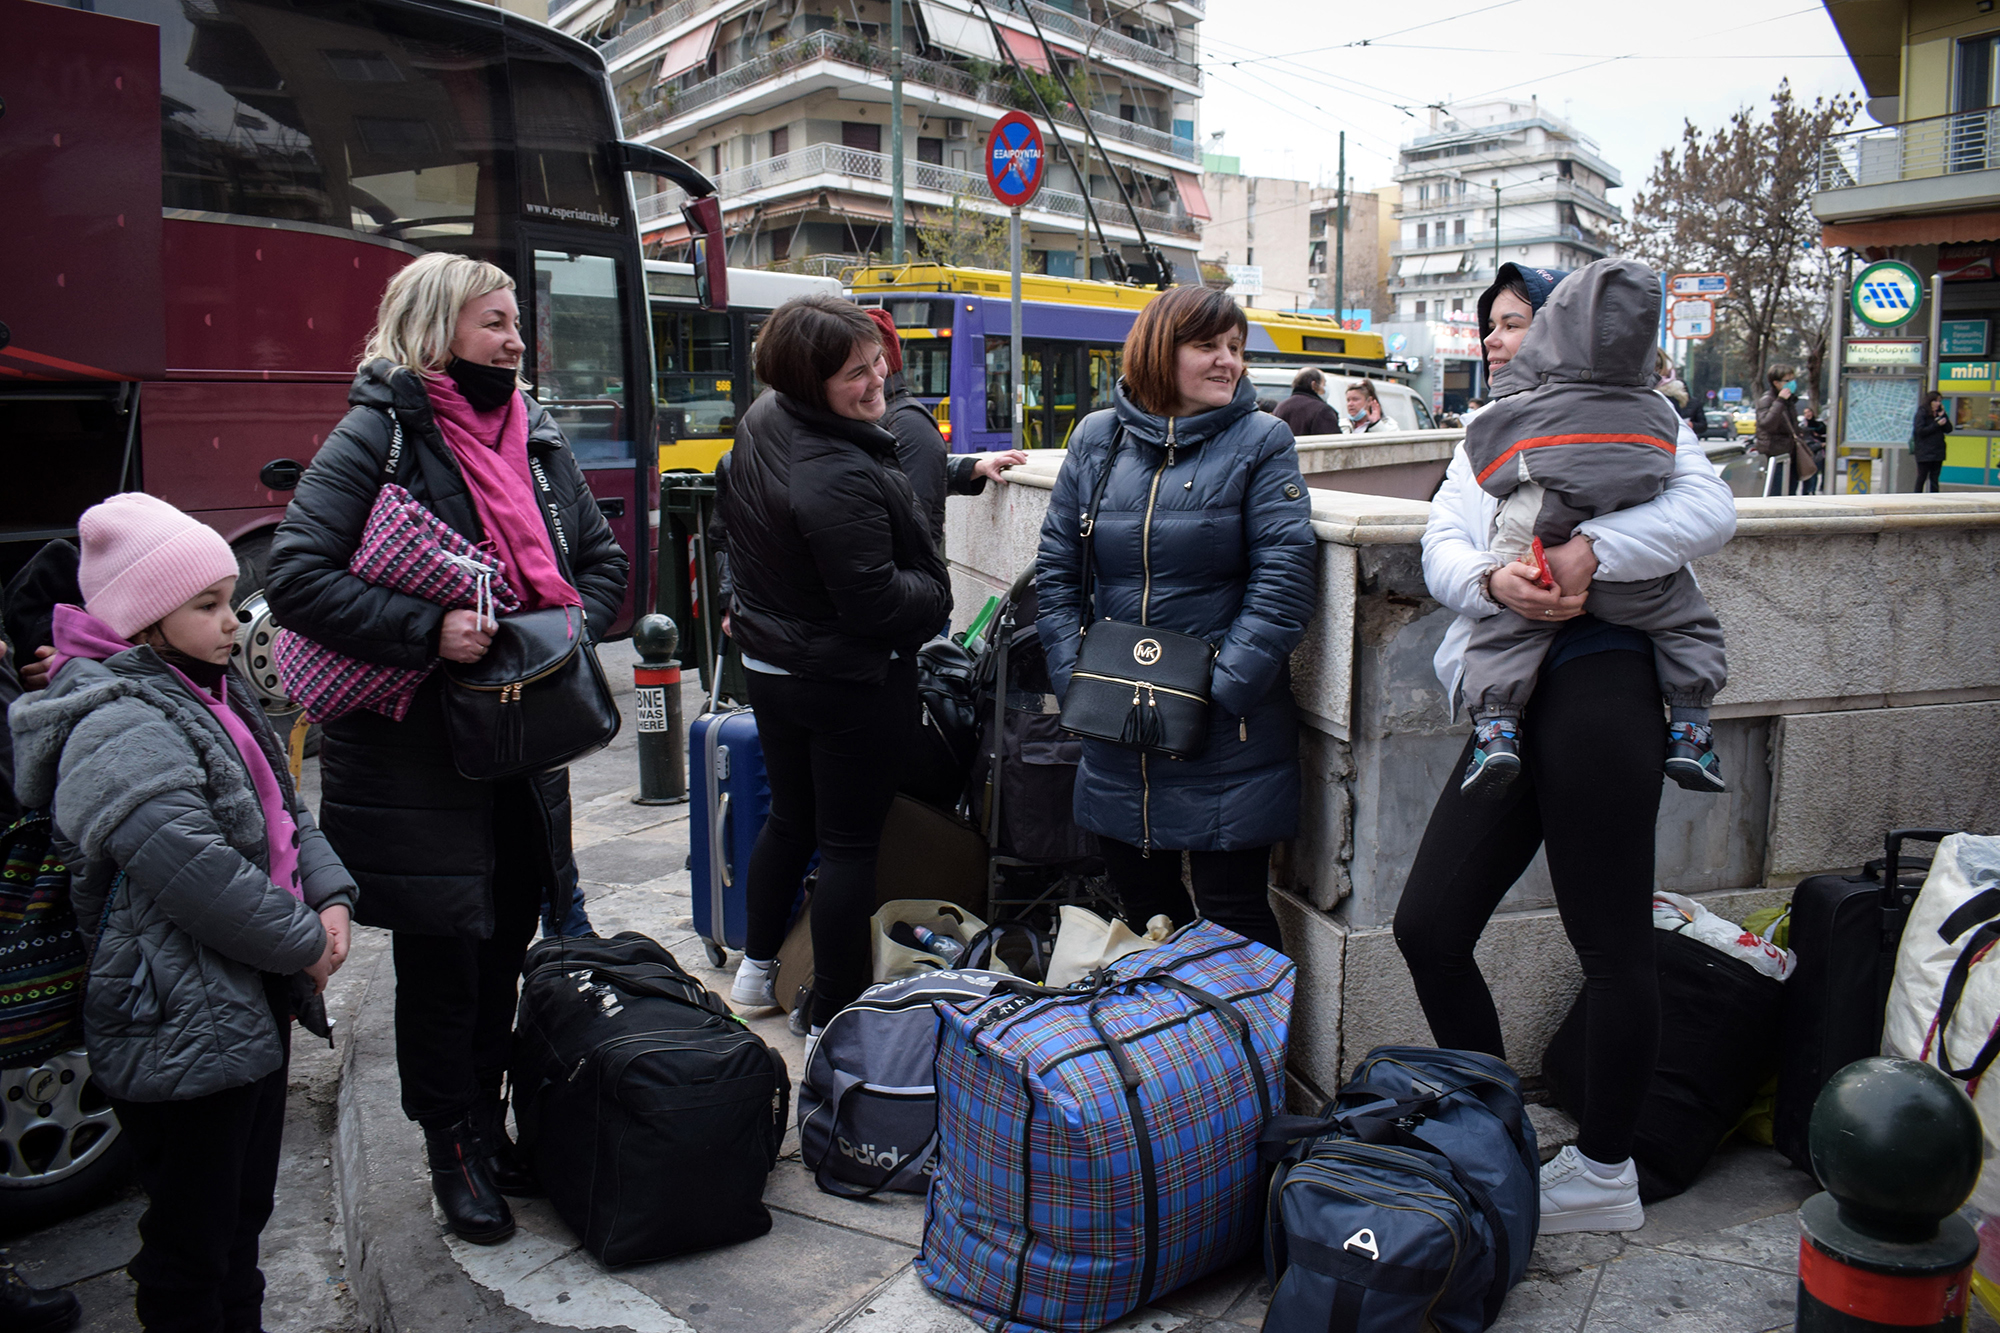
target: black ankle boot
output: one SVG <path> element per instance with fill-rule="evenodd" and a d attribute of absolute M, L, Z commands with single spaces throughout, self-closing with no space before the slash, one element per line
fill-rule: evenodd
<path fill-rule="evenodd" d="M 0 1327 L 12 1333 L 56 1333 L 73 1328 L 81 1319 L 81 1306 L 77 1297 L 68 1291 L 38 1289 L 28 1284 L 17 1272 L 11 1262 L 0 1259 Z"/>
<path fill-rule="evenodd" d="M 481 1139 L 482 1159 L 500 1194 L 512 1197 L 541 1197 L 544 1193 L 526 1156 L 509 1137 L 506 1128 L 506 1101 L 496 1095 L 482 1099 L 474 1113 Z"/>
<path fill-rule="evenodd" d="M 442 1127 L 424 1126 L 424 1131 L 434 1193 L 452 1231 L 464 1240 L 478 1244 L 495 1244 L 508 1238 L 516 1228 L 511 1212 L 487 1169 L 480 1136 L 472 1115 Z"/>

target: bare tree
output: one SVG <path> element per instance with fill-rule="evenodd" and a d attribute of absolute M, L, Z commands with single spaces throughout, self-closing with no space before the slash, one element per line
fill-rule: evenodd
<path fill-rule="evenodd" d="M 1820 224 L 1810 210 L 1820 149 L 1828 137 L 1853 121 L 1859 101 L 1845 94 L 1801 105 L 1785 80 L 1771 97 L 1768 117 L 1746 106 L 1720 128 L 1707 132 L 1686 121 L 1680 146 L 1662 151 L 1645 188 L 1633 199 L 1622 243 L 1624 250 L 1665 271 L 1718 271 L 1731 275 L 1731 293 L 1718 302 L 1718 333 L 1736 343 L 1752 370 L 1745 380 L 1755 384 L 1774 355 L 1789 354 L 1804 358 L 1816 396 L 1830 332 L 1825 326 L 1826 293 L 1831 277 L 1830 259 L 1819 244 Z"/>
<path fill-rule="evenodd" d="M 925 259 L 939 264 L 1005 270 L 1010 267 L 1008 218 L 968 207 L 960 196 L 954 196 L 949 209 L 928 209 L 915 226 L 917 247 Z"/>

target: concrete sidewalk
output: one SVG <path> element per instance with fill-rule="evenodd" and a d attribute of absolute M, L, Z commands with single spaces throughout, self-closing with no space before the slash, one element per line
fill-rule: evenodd
<path fill-rule="evenodd" d="M 483 1249 L 449 1238 L 431 1204 L 418 1135 L 398 1108 L 392 1032 L 393 984 L 385 935 L 364 930 L 345 976 L 353 998 L 342 1061 L 334 1159 L 345 1232 L 348 1276 L 363 1327 L 396 1330 L 632 1329 L 637 1333 L 965 1333 L 977 1327 L 926 1294 L 909 1267 L 922 1238 L 923 1201 L 906 1195 L 851 1202 L 818 1192 L 799 1162 L 795 1130 L 766 1190 L 774 1229 L 754 1242 L 609 1272 L 592 1261 L 545 1202 L 516 1201 L 520 1232 L 506 1244 Z M 1767 1148 L 1725 1148 L 1689 1193 L 1649 1209 L 1647 1227 L 1627 1236 L 1554 1236 L 1538 1243 L 1528 1279 L 1510 1296 L 1497 1328 L 1512 1332 L 1673 1327 L 1711 1333 L 1752 1333 L 1791 1326 L 1796 1277 L 1797 1207 L 1814 1186 Z M 687 808 L 632 805 L 635 733 L 629 725 L 617 744 L 575 769 L 576 843 L 593 922 L 601 934 L 635 929 L 662 941 L 699 979 L 725 992 L 729 973 L 710 968 L 692 926 L 687 872 Z M 1165 1298 L 1113 1327 L 1160 1333 L 1255 1329 L 1268 1297 L 1259 1261 L 1250 1259 Z M 798 1069 L 802 1044 L 776 1015 L 764 1014 L 750 1024 Z M 612 679 L 630 687 L 615 648 L 606 653 Z M 700 1208 L 699 1199 L 672 1199 L 670 1206 Z M 690 687 L 689 716 L 700 706 Z"/>

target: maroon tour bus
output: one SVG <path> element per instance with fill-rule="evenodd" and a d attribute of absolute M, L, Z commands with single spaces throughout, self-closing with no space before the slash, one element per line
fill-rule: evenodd
<path fill-rule="evenodd" d="M 667 177 L 687 191 L 701 277 L 721 267 L 720 212 L 710 181 L 668 153 L 622 141 L 601 58 L 585 43 L 491 5 L 447 0 L 0 0 L 0 168 L 14 233 L 0 252 L 0 444 L 13 473 L 0 494 L 0 578 L 12 573 L 43 540 L 73 534 L 81 510 L 118 489 L 144 489 L 209 522 L 238 550 L 244 596 L 259 586 L 271 533 L 302 470 L 346 408 L 347 389 L 386 280 L 413 256 L 440 248 L 492 261 L 516 277 L 528 347 L 524 374 L 563 427 L 620 542 L 633 557 L 629 598 L 613 634 L 650 603 L 650 549 L 659 489 L 648 306 L 630 172 Z M 721 273 L 705 304 L 727 304 Z"/>

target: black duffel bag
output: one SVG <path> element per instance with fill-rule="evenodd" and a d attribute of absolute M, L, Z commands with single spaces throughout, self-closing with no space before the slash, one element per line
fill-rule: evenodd
<path fill-rule="evenodd" d="M 520 1141 L 556 1209 L 589 1253 L 608 1266 L 646 1262 L 762 1236 L 773 1225 L 761 1198 L 786 1130 L 790 1083 L 784 1061 L 652 939 L 624 931 L 613 938 L 579 937 L 542 940 L 527 954 L 514 1049 L 513 1106 Z"/>
<path fill-rule="evenodd" d="M 454 765 L 464 778 L 495 780 L 559 769 L 607 746 L 618 733 L 621 717 L 588 636 L 586 615 L 580 605 L 534 611 L 500 618 L 489 649 L 476 663 L 445 663 L 444 709 Z"/>
<path fill-rule="evenodd" d="M 917 732 L 907 753 L 899 791 L 940 809 L 954 811 L 960 807 L 968 784 L 978 738 L 977 664 L 965 646 L 947 638 L 936 638 L 919 648 L 917 690 L 920 709 Z"/>

